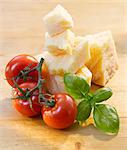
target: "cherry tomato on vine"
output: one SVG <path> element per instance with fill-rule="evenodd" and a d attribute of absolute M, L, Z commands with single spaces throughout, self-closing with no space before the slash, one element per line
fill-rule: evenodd
<path fill-rule="evenodd" d="M 29 70 L 30 70 L 38 65 L 38 61 L 33 57 L 29 55 L 25 54 L 23 54 L 15 56 L 12 60 L 10 60 L 6 67 L 5 71 L 5 75 L 8 82 L 12 87 L 15 87 L 14 81 L 19 85 L 24 82 L 29 82 L 33 81 L 37 82 L 38 80 L 38 71 L 36 70 L 34 70 L 29 73 L 23 78 L 23 76 L 21 76 L 21 73 L 23 73 Z M 46 67 L 44 63 L 42 66 L 42 77 L 45 78 L 47 77 L 48 73 L 47 67 Z"/>
<path fill-rule="evenodd" d="M 25 99 L 26 98 L 22 99 L 18 98 L 13 100 L 13 104 L 16 109 L 17 110 L 22 114 L 29 117 L 33 117 L 41 114 L 41 111 L 42 107 L 38 100 L 39 91 L 37 90 L 35 90 L 29 97 Z M 24 82 L 26 83 L 22 83 L 19 87 L 25 92 L 27 91 L 27 92 L 31 90 L 35 87 L 37 83 L 35 82 Z M 19 96 L 23 96 L 23 94 L 16 88 L 15 87 L 13 94 L 14 98 Z M 42 91 L 43 95 L 45 92 L 45 91 L 43 88 Z M 31 107 L 32 105 L 32 109 Z"/>
<path fill-rule="evenodd" d="M 74 102 L 73 98 L 68 95 L 63 93 L 64 94 L 60 93 L 62 94 L 55 94 L 53 98 L 55 102 L 54 106 L 52 107 L 43 106 L 42 112 L 42 116 L 45 123 L 49 126 L 53 128 L 59 129 L 63 129 L 68 127 L 72 125 L 73 124 L 75 119 L 76 119 L 77 109 L 76 103 Z"/>

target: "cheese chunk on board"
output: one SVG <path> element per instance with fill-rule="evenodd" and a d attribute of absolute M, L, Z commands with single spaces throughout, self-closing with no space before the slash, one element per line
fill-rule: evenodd
<path fill-rule="evenodd" d="M 91 59 L 90 48 L 88 41 L 83 38 L 85 37 L 79 37 L 81 38 L 75 37 L 75 41 L 74 45 L 73 54 L 78 54 L 79 53 L 84 56 L 85 56 L 84 59 L 84 65 L 86 63 Z M 87 44 L 87 49 L 86 46 L 86 42 Z"/>
<path fill-rule="evenodd" d="M 68 93 L 65 91 L 64 80 L 64 76 L 56 75 L 50 75 L 50 77 L 47 85 L 48 85 L 47 87 L 50 93 L 55 94 L 60 92 L 61 93 Z M 76 75 L 81 77 L 82 78 L 83 78 L 87 81 L 90 86 L 91 84 L 92 74 L 86 66 L 82 67 L 81 69 L 79 69 L 77 73 L 75 73 Z"/>
<path fill-rule="evenodd" d="M 72 54 L 73 48 L 75 41 L 75 36 L 73 32 L 72 31 L 68 29 L 69 30 L 64 31 L 64 32 L 53 37 L 50 36 L 48 32 L 46 32 L 45 37 L 45 43 L 44 50 L 46 50 L 50 52 L 51 53 L 53 54 L 51 55 L 57 55 L 55 56 L 59 55 L 68 54 Z"/>
<path fill-rule="evenodd" d="M 112 77 L 118 68 L 118 60 L 116 50 L 112 36 L 110 31 L 105 31 L 107 32 L 104 32 L 92 35 L 89 35 L 83 38 L 88 42 L 90 48 L 90 52 L 91 58 L 86 64 L 86 65 L 90 70 L 91 71 L 93 76 L 92 78 L 92 82 L 98 85 L 104 86 Z"/>
<path fill-rule="evenodd" d="M 63 32 L 68 29 L 72 28 L 73 26 L 73 21 L 71 16 L 66 9 L 64 9 L 61 5 L 57 5 L 56 7 L 43 18 L 44 23 L 48 33 L 52 36 L 56 35 Z"/>
<path fill-rule="evenodd" d="M 84 78 L 91 87 L 92 74 L 90 70 L 84 65 L 84 66 L 79 69 L 75 74 L 79 76 L 80 77 Z"/>
<path fill-rule="evenodd" d="M 81 49 L 76 53 L 71 55 L 65 54 L 67 55 L 61 55 L 55 56 L 50 53 L 51 52 L 45 51 L 37 57 L 43 57 L 45 60 L 45 62 L 48 67 L 49 73 L 52 75 L 62 75 L 69 72 L 74 73 L 75 73 L 83 66 L 84 66 L 85 61 L 87 57 L 87 54 L 86 56 L 88 49 L 89 51 L 88 43 L 86 42 L 83 49 Z"/>

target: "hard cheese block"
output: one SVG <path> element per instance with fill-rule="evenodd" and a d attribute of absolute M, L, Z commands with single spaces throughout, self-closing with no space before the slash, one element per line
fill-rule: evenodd
<path fill-rule="evenodd" d="M 92 82 L 99 85 L 104 86 L 114 74 L 118 68 L 118 60 L 115 47 L 114 42 L 112 38 L 111 32 L 110 31 L 104 32 L 97 34 L 93 35 L 89 35 L 83 38 L 89 43 L 90 49 L 91 58 L 86 64 L 86 65 L 90 70 L 92 73 Z"/>
<path fill-rule="evenodd" d="M 50 93 L 54 94 L 60 92 L 66 92 L 64 84 L 64 76 L 56 75 L 50 75 L 49 81 L 47 81 L 48 83 L 47 85 L 49 86 L 47 87 Z M 91 84 L 92 74 L 86 66 L 84 66 L 80 69 L 79 69 L 77 73 L 75 73 L 76 75 L 80 77 L 85 79 L 88 83 L 90 86 Z"/>
<path fill-rule="evenodd" d="M 90 86 L 91 85 L 92 75 L 91 71 L 84 65 L 84 66 L 79 69 L 76 73 L 76 75 L 78 75 L 80 77 L 84 78 L 87 82 Z"/>
<path fill-rule="evenodd" d="M 79 49 L 78 52 L 71 54 L 73 55 L 67 55 L 69 54 L 55 56 L 53 55 L 48 51 L 43 52 L 43 53 L 39 56 L 44 58 L 49 70 L 50 75 L 64 75 L 62 74 L 70 72 L 72 73 L 76 73 L 83 65 L 84 67 L 84 65 L 86 59 L 88 62 L 88 58 L 89 56 L 87 51 L 89 51 L 88 43 L 86 42 L 83 46 L 83 48 Z"/>
<path fill-rule="evenodd" d="M 75 42 L 74 43 L 73 54 L 77 55 L 75 54 L 81 53 L 79 54 L 83 56 L 80 57 L 84 56 L 86 56 L 82 59 L 79 60 L 84 62 L 85 65 L 91 58 L 90 47 L 88 41 L 83 39 L 85 38 L 84 37 L 80 37 L 80 38 L 75 36 Z M 87 48 L 86 46 L 87 44 Z"/>
<path fill-rule="evenodd" d="M 52 36 L 56 35 L 57 34 L 62 33 L 64 31 L 73 27 L 73 21 L 71 16 L 66 9 L 64 9 L 61 5 L 57 5 L 56 7 L 43 18 L 44 23 L 47 29 L 47 32 Z"/>
<path fill-rule="evenodd" d="M 51 53 L 53 54 L 51 55 L 57 55 L 55 56 L 59 55 L 68 54 L 72 54 L 73 48 L 75 41 L 75 37 L 74 33 L 70 30 L 69 29 L 67 30 L 62 33 L 55 36 L 51 37 L 48 32 L 46 32 L 45 37 L 45 43 L 44 50 L 46 50 L 50 52 Z"/>

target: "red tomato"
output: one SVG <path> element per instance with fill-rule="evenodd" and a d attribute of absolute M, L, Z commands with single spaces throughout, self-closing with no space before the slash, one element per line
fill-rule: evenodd
<path fill-rule="evenodd" d="M 22 71 L 25 67 L 30 66 L 30 70 L 31 69 L 38 65 L 38 61 L 33 57 L 29 55 L 25 54 L 20 54 L 22 55 L 18 55 L 16 56 L 11 60 L 10 61 L 7 65 L 5 71 L 5 75 L 9 84 L 13 87 L 15 87 L 14 84 L 13 79 L 11 78 L 17 77 L 15 76 L 19 75 L 20 71 Z M 28 82 L 33 81 L 37 81 L 38 79 L 38 72 L 35 70 L 28 74 L 26 81 Z M 17 83 L 19 85 L 24 82 L 23 78 L 19 78 L 19 79 L 16 80 L 18 81 L 15 80 Z"/>
<path fill-rule="evenodd" d="M 27 100 L 28 99 L 17 99 L 13 100 L 14 107 L 22 114 L 27 116 L 29 117 L 33 117 L 41 114 L 41 111 L 42 107 L 39 103 L 38 100 L 38 96 L 39 92 L 40 91 L 36 90 L 31 94 L 30 98 Z M 28 82 L 24 83 L 19 86 L 22 90 L 26 92 L 26 90 L 30 90 L 29 91 L 35 87 L 36 85 L 36 83 L 34 82 Z M 19 96 L 23 96 L 23 94 L 17 89 L 15 89 L 13 94 L 15 98 L 16 97 Z M 30 108 L 30 104 L 29 100 L 30 99 L 32 103 L 32 109 Z M 42 91 L 43 95 L 45 92 L 43 89 Z"/>
<path fill-rule="evenodd" d="M 77 109 L 76 103 L 74 102 L 73 98 L 66 94 L 55 94 L 54 97 L 55 102 L 55 106 L 53 107 L 49 107 L 43 106 L 42 113 L 43 119 L 45 123 L 49 126 L 53 128 L 59 129 L 63 129 L 68 127 L 72 125 L 73 124 L 75 119 L 76 119 Z"/>

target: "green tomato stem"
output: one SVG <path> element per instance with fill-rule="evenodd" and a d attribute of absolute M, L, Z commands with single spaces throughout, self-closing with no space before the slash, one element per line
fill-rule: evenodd
<path fill-rule="evenodd" d="M 52 95 L 48 93 L 49 94 L 43 94 L 42 91 L 43 84 L 45 81 L 46 80 L 42 79 L 42 67 L 44 60 L 42 57 L 38 65 L 30 70 L 24 71 L 23 70 L 19 73 L 21 73 L 21 75 L 17 77 L 21 77 L 26 78 L 26 75 L 34 70 L 37 70 L 38 72 L 38 80 L 37 84 L 32 90 L 28 91 L 28 90 L 25 92 L 21 89 L 15 81 L 13 78 L 15 86 L 23 95 L 22 97 L 18 96 L 17 98 L 21 98 L 22 100 L 26 99 L 24 100 L 29 100 L 30 104 L 30 107 L 32 107 L 32 101 L 30 99 L 31 94 L 36 90 L 38 89 L 39 91 L 39 95 L 38 100 L 39 104 L 43 104 L 49 107 L 54 107 L 55 103 L 55 101 L 52 96 Z M 49 95 L 48 96 L 53 98 L 50 100 L 49 100 L 44 97 L 45 95 Z"/>

